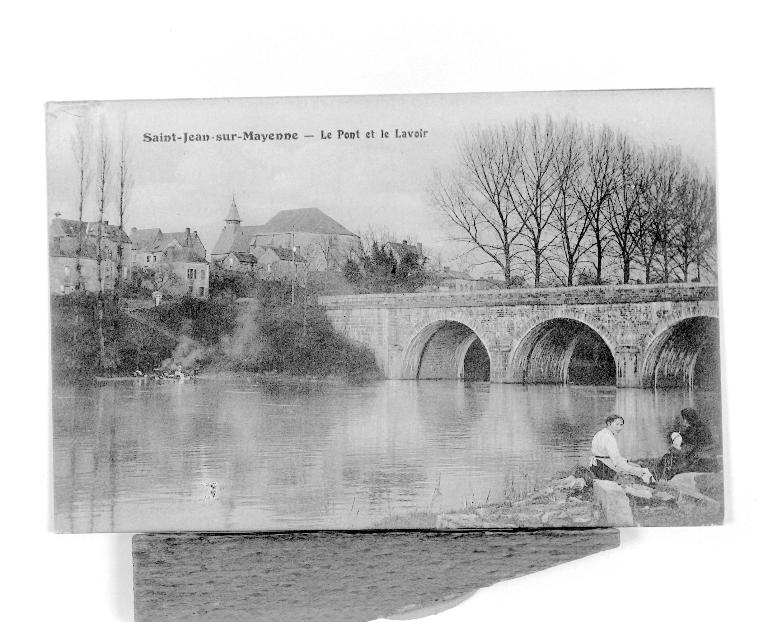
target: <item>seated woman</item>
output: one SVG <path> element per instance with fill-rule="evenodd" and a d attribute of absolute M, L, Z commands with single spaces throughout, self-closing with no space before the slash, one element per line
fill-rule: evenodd
<path fill-rule="evenodd" d="M 679 473 L 688 472 L 703 472 L 716 470 L 717 462 L 714 453 L 714 444 L 712 435 L 706 422 L 701 419 L 694 408 L 685 408 L 681 410 L 678 431 L 671 434 L 672 443 L 668 453 L 661 458 L 655 470 L 659 479 L 670 479 Z"/>
<path fill-rule="evenodd" d="M 621 454 L 618 445 L 616 436 L 620 433 L 624 425 L 624 419 L 617 415 L 609 415 L 605 421 L 605 427 L 596 434 L 592 441 L 592 457 L 590 461 L 590 469 L 595 478 L 606 480 L 615 480 L 619 473 L 626 473 L 642 479 L 647 485 L 654 478 L 649 470 L 626 460 Z"/>

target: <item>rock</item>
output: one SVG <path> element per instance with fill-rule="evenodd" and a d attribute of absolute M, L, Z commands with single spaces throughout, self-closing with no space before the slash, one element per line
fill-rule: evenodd
<path fill-rule="evenodd" d="M 595 479 L 593 483 L 593 492 L 594 498 L 600 507 L 606 525 L 615 526 L 630 526 L 634 525 L 634 521 L 630 505 L 627 496 L 620 486 L 616 483 L 611 481 Z"/>
<path fill-rule="evenodd" d="M 694 480 L 697 490 L 704 495 L 717 499 L 722 500 L 724 492 L 723 476 L 722 472 L 708 472 L 704 473 L 694 473 Z"/>
<path fill-rule="evenodd" d="M 586 487 L 586 482 L 583 478 L 570 475 L 569 476 L 555 481 L 555 487 L 559 488 L 581 490 Z"/>
<path fill-rule="evenodd" d="M 686 501 L 693 501 L 700 502 L 713 507 L 720 507 L 720 502 L 713 498 L 700 492 L 697 486 L 697 477 L 713 475 L 712 474 L 691 472 L 689 473 L 682 473 L 673 477 L 667 484 L 681 493 L 681 500 Z M 699 479 L 701 481 L 710 481 L 707 477 Z"/>
<path fill-rule="evenodd" d="M 633 500 L 642 500 L 646 501 L 652 499 L 653 490 L 649 487 L 638 484 L 633 484 L 631 485 L 625 485 L 621 487 L 627 495 Z"/>
<path fill-rule="evenodd" d="M 663 505 L 676 505 L 678 501 L 678 494 L 664 491 L 654 491 L 654 492 L 650 501 L 650 505 L 660 506 Z"/>

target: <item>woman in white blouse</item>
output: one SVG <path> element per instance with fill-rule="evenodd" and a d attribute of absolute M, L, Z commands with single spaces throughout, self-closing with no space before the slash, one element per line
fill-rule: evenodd
<path fill-rule="evenodd" d="M 646 485 L 651 482 L 653 478 L 651 472 L 647 469 L 628 461 L 621 455 L 616 438 L 623 428 L 625 420 L 619 415 L 609 415 L 605 421 L 605 427 L 596 434 L 592 441 L 592 457 L 590 461 L 590 469 L 596 479 L 614 480 L 619 473 L 626 473 L 641 478 Z"/>

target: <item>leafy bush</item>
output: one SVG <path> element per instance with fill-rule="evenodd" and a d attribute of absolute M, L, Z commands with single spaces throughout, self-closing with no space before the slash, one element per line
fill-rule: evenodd
<path fill-rule="evenodd" d="M 129 374 L 138 367 L 145 370 L 153 368 L 170 355 L 175 343 L 144 327 L 123 314 L 119 314 L 117 299 L 109 294 L 103 298 L 104 309 L 103 326 L 105 345 L 105 366 L 99 367 L 98 298 L 94 293 L 83 292 L 60 296 L 51 296 L 51 352 L 53 380 L 57 383 L 80 383 L 92 381 L 94 376 L 102 374 Z"/>

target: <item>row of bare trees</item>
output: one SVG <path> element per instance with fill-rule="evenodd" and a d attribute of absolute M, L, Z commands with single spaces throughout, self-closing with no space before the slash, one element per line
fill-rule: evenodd
<path fill-rule="evenodd" d="M 466 243 L 468 252 L 481 257 L 475 264 L 491 264 L 501 271 L 508 287 L 523 277 L 537 287 L 550 284 L 573 285 L 579 282 L 604 283 L 619 276 L 622 283 L 631 283 L 636 273 L 646 282 L 686 281 L 714 273 L 716 252 L 715 193 L 713 181 L 690 160 L 684 160 L 679 149 L 667 147 L 644 150 L 628 136 L 609 127 L 595 128 L 567 119 L 559 120 L 533 118 L 506 125 L 469 131 L 458 145 L 458 166 L 447 174 L 437 174 L 432 191 L 433 204 L 448 218 L 458 232 L 454 239 Z"/>
<path fill-rule="evenodd" d="M 109 206 L 114 205 L 117 212 L 119 230 L 124 232 L 125 218 L 129 203 L 133 180 L 130 163 L 129 144 L 124 127 L 115 138 L 103 120 L 96 126 L 90 118 L 81 118 L 75 127 L 72 142 L 76 179 L 77 183 L 75 201 L 78 218 L 77 235 L 75 289 L 79 291 L 83 290 L 82 261 L 89 235 L 85 213 L 88 204 L 92 199 L 97 216 L 96 223 L 95 257 L 98 286 L 97 299 L 97 324 L 99 347 L 99 368 L 104 369 L 110 366 L 107 355 L 104 325 L 104 301 L 105 287 L 104 268 L 106 212 Z M 123 240 L 117 240 L 117 264 L 115 288 L 119 290 L 123 274 Z"/>

